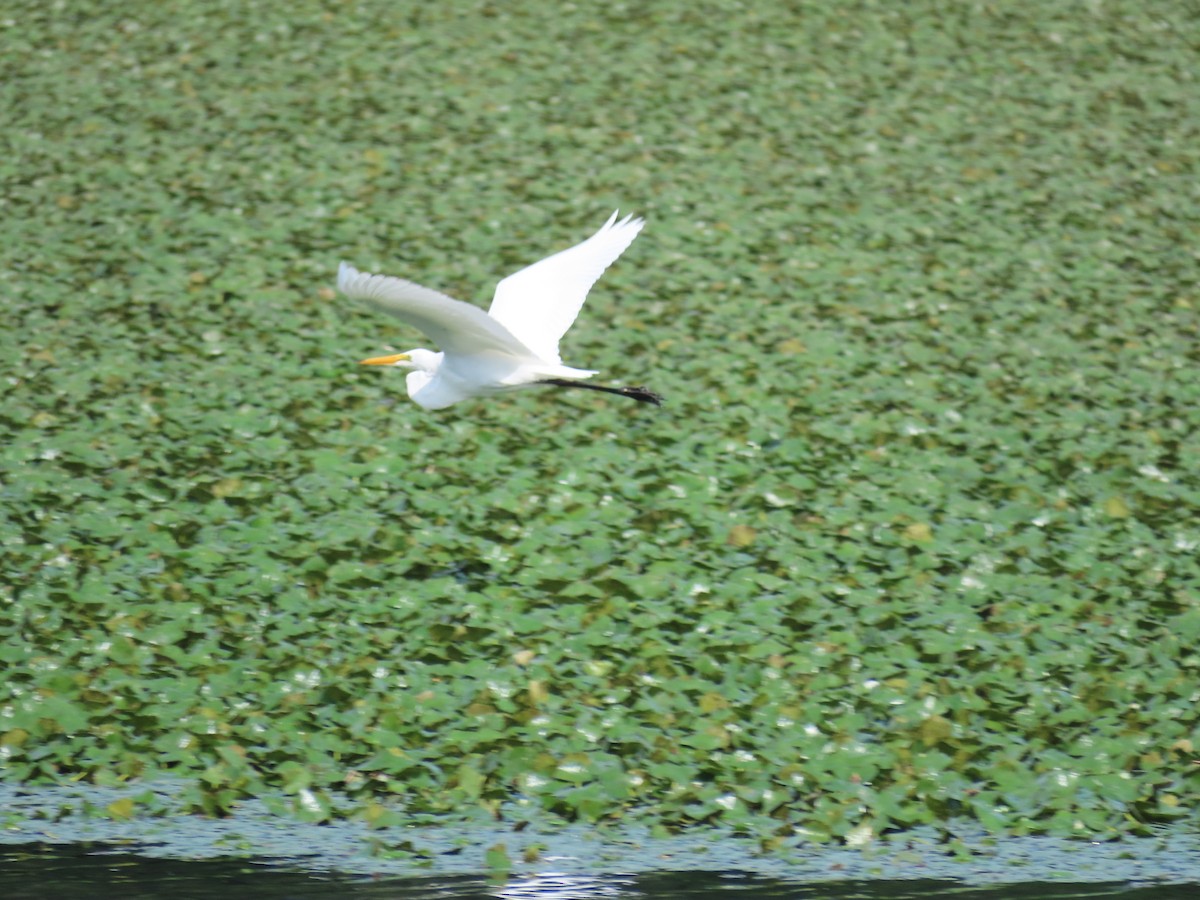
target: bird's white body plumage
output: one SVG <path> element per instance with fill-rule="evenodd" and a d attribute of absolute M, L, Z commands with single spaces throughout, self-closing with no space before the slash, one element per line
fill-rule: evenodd
<path fill-rule="evenodd" d="M 619 221 L 615 212 L 600 230 L 585 241 L 531 265 L 499 282 L 489 312 L 409 281 L 359 271 L 343 261 L 338 270 L 338 289 L 351 299 L 359 299 L 418 328 L 441 348 L 441 352 L 416 350 L 390 358 L 413 369 L 406 379 L 409 396 L 424 408 L 439 409 L 471 397 L 491 394 L 550 379 L 580 380 L 596 372 L 563 366 L 559 352 L 559 342 L 576 318 L 592 285 L 612 262 L 630 245 L 645 223 L 628 215 Z"/>

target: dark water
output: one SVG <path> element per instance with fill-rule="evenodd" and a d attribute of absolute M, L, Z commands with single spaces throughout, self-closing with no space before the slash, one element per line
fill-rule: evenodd
<path fill-rule="evenodd" d="M 476 876 L 435 876 L 427 878 L 394 878 L 313 874 L 277 868 L 268 862 L 237 860 L 185 861 L 140 857 L 102 845 L 31 844 L 0 847 L 0 898 L 7 900 L 55 900 L 60 897 L 87 900 L 165 898 L 172 900 L 210 900 L 313 898 L 440 900 L 620 900 L 667 900 L 671 898 L 720 898 L 724 900 L 800 900 L 902 900 L 932 898 L 951 900 L 1066 900 L 1070 898 L 1113 898 L 1117 900 L 1187 900 L 1200 897 L 1200 886 L 1172 885 L 1131 887 L 1123 884 L 1068 884 L 1034 883 L 996 887 L 965 887 L 949 881 L 855 881 L 809 884 L 706 871 L 618 876 L 544 875 L 492 880 Z"/>
<path fill-rule="evenodd" d="M 951 847 L 943 830 L 926 827 L 880 838 L 861 848 L 815 844 L 796 837 L 767 855 L 753 841 L 719 829 L 698 828 L 663 837 L 631 823 L 599 830 L 585 823 L 519 828 L 478 810 L 475 819 L 374 828 L 349 818 L 319 825 L 280 817 L 265 800 L 244 800 L 232 815 L 217 820 L 173 811 L 179 782 L 102 787 L 73 784 L 35 787 L 0 783 L 0 900 L 12 897 L 377 897 L 497 897 L 501 900 L 692 896 L 740 891 L 763 897 L 963 898 L 1124 897 L 1133 900 L 1200 900 L 1200 833 L 1180 828 L 1160 828 L 1152 836 L 1100 842 L 1036 836 L 998 837 L 962 821 L 955 824 Z M 100 813 L 122 797 L 142 799 L 153 788 L 155 814 L 123 820 Z M 486 874 L 495 854 L 515 866 L 506 884 L 489 885 Z M 1033 886 L 995 888 L 1022 880 Z"/>

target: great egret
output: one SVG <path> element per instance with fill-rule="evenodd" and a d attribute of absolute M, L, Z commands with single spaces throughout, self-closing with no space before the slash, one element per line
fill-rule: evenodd
<path fill-rule="evenodd" d="M 397 278 L 360 272 L 343 261 L 338 269 L 338 289 L 349 298 L 361 299 L 417 328 L 439 345 L 441 352 L 420 349 L 362 360 L 362 364 L 411 368 L 406 380 L 410 398 L 426 409 L 440 409 L 466 399 L 541 384 L 598 390 L 660 405 L 661 396 L 643 387 L 608 387 L 581 382 L 596 372 L 563 366 L 557 345 L 577 316 L 589 290 L 607 267 L 629 246 L 645 222 L 629 214 L 618 222 L 616 213 L 589 239 L 525 268 L 499 282 L 489 312 L 417 284 Z"/>

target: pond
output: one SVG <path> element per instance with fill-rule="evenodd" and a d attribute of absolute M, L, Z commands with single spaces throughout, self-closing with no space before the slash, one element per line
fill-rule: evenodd
<path fill-rule="evenodd" d="M 545 827 L 490 818 L 372 829 L 355 819 L 314 824 L 275 814 L 263 800 L 244 800 L 232 816 L 218 819 L 170 811 L 178 785 L 26 787 L 0 784 L 0 897 L 190 897 L 479 897 L 510 898 L 691 897 L 738 892 L 744 897 L 906 898 L 911 897 L 996 898 L 1120 897 L 1129 900 L 1169 900 L 1200 895 L 1200 834 L 1164 829 L 1156 837 L 1103 843 L 1040 837 L 996 837 L 966 822 L 952 834 L 927 828 L 886 835 L 856 849 L 795 839 L 765 854 L 758 842 L 717 828 L 697 828 L 667 837 L 628 825 Z M 157 814 L 122 819 L 104 813 L 123 797 L 150 789 L 162 797 Z"/>
<path fill-rule="evenodd" d="M 28 844 L 0 848 L 0 894 L 9 900 L 44 900 L 61 897 L 86 897 L 92 900 L 172 897 L 176 900 L 227 900 L 238 897 L 284 900 L 323 898 L 418 900 L 422 898 L 509 900 L 581 900 L 624 897 L 651 900 L 718 898 L 748 900 L 800 898 L 839 900 L 904 900 L 911 898 L 946 898 L 950 900 L 1010 900 L 1104 898 L 1119 900 L 1177 900 L 1191 894 L 1187 885 L 1070 884 L 1038 882 L 968 887 L 959 882 L 937 880 L 861 881 L 806 883 L 760 877 L 743 873 L 702 871 L 590 876 L 547 872 L 496 879 L 464 874 L 406 878 L 307 872 L 279 867 L 275 862 L 233 859 L 191 861 L 140 856 L 105 845 L 76 844 L 70 845 Z"/>

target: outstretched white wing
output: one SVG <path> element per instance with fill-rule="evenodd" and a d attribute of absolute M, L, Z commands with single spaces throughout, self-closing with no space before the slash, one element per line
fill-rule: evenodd
<path fill-rule="evenodd" d="M 347 297 L 363 301 L 412 325 L 436 343 L 439 349 L 449 355 L 474 355 L 491 352 L 529 359 L 534 354 L 501 323 L 478 307 L 454 299 L 432 289 L 398 278 L 361 272 L 343 261 L 339 266 L 337 287 Z"/>
<path fill-rule="evenodd" d="M 497 286 L 489 314 L 542 360 L 559 363 L 559 341 L 575 320 L 591 287 L 605 270 L 631 243 L 643 227 L 644 220 L 627 216 L 618 222 L 616 211 L 601 229 L 585 241 L 529 266 L 502 280 Z"/>

